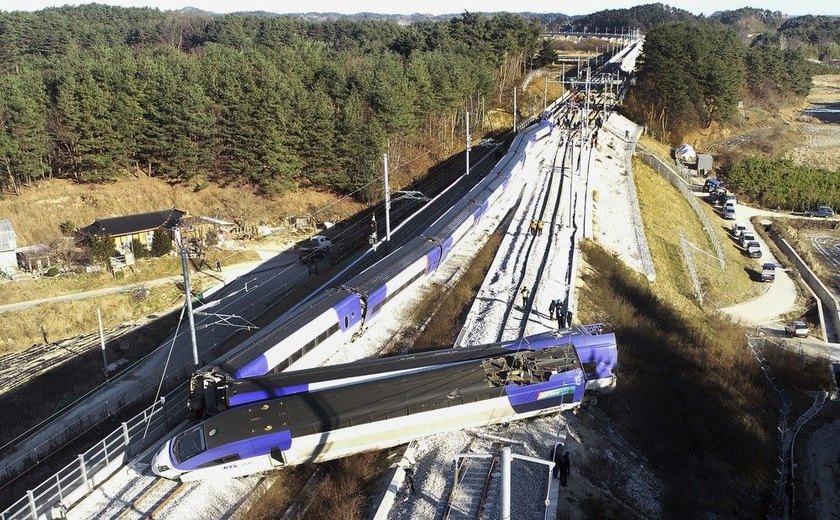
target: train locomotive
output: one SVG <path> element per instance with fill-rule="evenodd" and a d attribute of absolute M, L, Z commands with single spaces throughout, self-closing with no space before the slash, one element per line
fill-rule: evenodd
<path fill-rule="evenodd" d="M 317 369 L 298 371 L 238 383 L 228 382 L 231 391 L 228 402 L 207 419 L 168 440 L 152 459 L 152 471 L 158 476 L 186 481 L 218 477 L 242 476 L 298 464 L 324 461 L 361 452 L 398 445 L 427 435 L 522 419 L 578 406 L 586 392 L 614 385 L 617 350 L 614 334 L 595 334 L 591 328 L 577 327 L 564 333 L 550 332 L 510 342 L 376 359 Z"/>

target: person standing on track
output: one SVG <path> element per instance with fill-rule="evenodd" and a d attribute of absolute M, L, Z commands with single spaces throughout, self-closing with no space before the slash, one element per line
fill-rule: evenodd
<path fill-rule="evenodd" d="M 520 293 L 522 297 L 522 304 L 523 312 L 527 307 L 527 303 L 529 294 L 529 290 L 527 286 L 523 286 L 520 292 Z"/>
<path fill-rule="evenodd" d="M 529 230 L 532 235 L 536 235 L 536 229 L 537 225 L 535 220 L 531 220 L 529 227 Z"/>
<path fill-rule="evenodd" d="M 542 235 L 543 228 L 544 226 L 544 222 L 540 220 L 540 221 L 537 222 L 537 235 Z"/>
<path fill-rule="evenodd" d="M 568 479 L 570 472 L 570 455 L 567 449 L 566 451 L 563 452 L 560 462 L 560 470 L 559 474 L 560 478 L 560 486 L 567 487 L 568 483 Z"/>

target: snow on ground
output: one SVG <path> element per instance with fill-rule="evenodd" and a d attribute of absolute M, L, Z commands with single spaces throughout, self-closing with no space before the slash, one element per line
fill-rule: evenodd
<path fill-rule="evenodd" d="M 597 242 L 614 253 L 628 266 L 635 271 L 646 274 L 643 267 L 640 250 L 643 245 L 638 242 L 637 235 L 634 228 L 633 207 L 629 194 L 627 183 L 634 182 L 632 172 L 628 172 L 626 166 L 626 156 L 633 152 L 627 149 L 625 135 L 632 135 L 637 127 L 633 122 L 617 114 L 611 114 L 599 135 L 599 142 L 591 166 L 593 183 L 592 187 L 594 202 L 594 236 Z"/>
<path fill-rule="evenodd" d="M 495 258 L 471 308 L 463 330 L 460 345 L 470 345 L 496 342 L 500 333 L 503 339 L 514 339 L 519 336 L 519 327 L 522 317 L 521 287 L 527 287 L 532 298 L 532 318 L 540 324 L 540 331 L 557 328 L 548 318 L 549 303 L 553 298 L 565 297 L 564 279 L 565 271 L 551 275 L 551 285 L 544 290 L 542 286 L 534 288 L 536 271 L 542 263 L 545 251 L 552 243 L 569 244 L 570 229 L 557 230 L 561 218 L 552 218 L 559 191 L 561 172 L 557 171 L 552 179 L 550 169 L 563 161 L 562 146 L 565 141 L 563 132 L 556 132 L 546 139 L 538 152 L 528 159 L 524 167 L 523 177 L 527 176 L 527 181 L 519 195 L 520 199 Z M 543 219 L 546 223 L 542 235 L 534 236 L 529 231 L 530 221 Z M 540 213 L 544 198 L 548 199 L 545 214 Z M 565 268 L 566 262 L 561 256 L 559 266 Z M 553 247 L 550 253 L 553 258 Z"/>

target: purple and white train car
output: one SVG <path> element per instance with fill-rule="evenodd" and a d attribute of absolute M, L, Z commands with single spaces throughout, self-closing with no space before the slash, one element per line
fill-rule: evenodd
<path fill-rule="evenodd" d="M 306 390 L 230 408 L 169 439 L 155 455 L 152 462 L 152 472 L 162 477 L 187 481 L 209 478 L 242 476 L 291 465 L 329 460 L 365 451 L 390 447 L 432 434 L 521 419 L 576 407 L 585 395 L 589 372 L 574 343 L 592 343 L 582 339 L 572 342 L 560 335 L 542 334 L 537 339 L 503 345 L 470 347 L 483 350 L 478 356 L 469 356 L 469 348 L 452 350 L 426 359 L 417 354 L 386 359 L 381 372 L 360 369 L 360 363 L 332 367 L 333 386 Z M 617 350 L 613 334 L 604 334 L 599 339 L 599 350 Z M 601 361 L 617 358 L 613 353 L 601 356 Z"/>
<path fill-rule="evenodd" d="M 293 363 L 303 360 L 314 365 L 322 354 L 334 351 L 361 326 L 363 319 L 362 302 L 358 295 L 340 290 L 330 289 L 317 296 L 279 327 L 265 329 L 247 340 L 236 352 L 222 360 L 218 367 L 223 371 L 237 378 L 252 377 L 287 368 Z"/>

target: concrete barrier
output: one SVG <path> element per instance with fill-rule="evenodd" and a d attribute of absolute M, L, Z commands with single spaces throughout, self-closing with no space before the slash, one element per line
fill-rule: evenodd
<path fill-rule="evenodd" d="M 828 288 L 811 269 L 801 257 L 796 252 L 792 246 L 772 228 L 767 234 L 794 265 L 807 285 L 817 296 L 821 302 L 826 314 L 828 320 L 832 328 L 831 335 L 826 334 L 827 338 L 836 342 L 840 341 L 840 312 L 837 301 L 834 296 Z"/>

